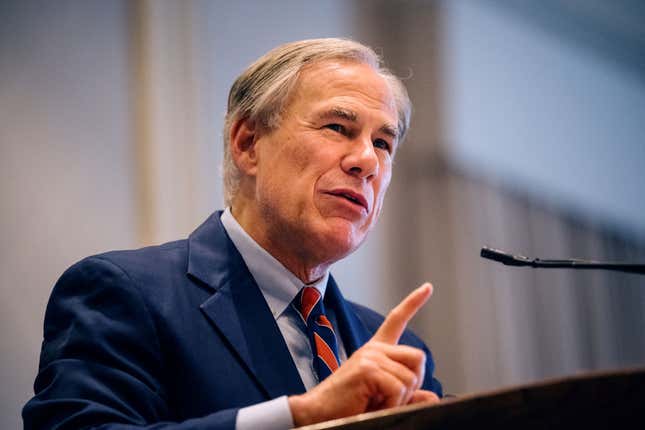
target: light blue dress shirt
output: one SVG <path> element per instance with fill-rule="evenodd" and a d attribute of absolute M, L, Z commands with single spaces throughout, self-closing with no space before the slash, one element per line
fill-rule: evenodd
<path fill-rule="evenodd" d="M 290 304 L 303 286 L 303 282 L 251 238 L 234 218 L 229 207 L 222 213 L 221 220 L 224 228 L 243 259 L 261 291 L 287 345 L 305 387 L 309 390 L 319 383 L 312 359 L 313 354 L 304 323 Z M 273 400 L 240 409 L 236 421 L 236 430 L 254 429 L 281 430 L 294 427 L 288 403 L 287 396 L 282 396 Z M 341 363 L 346 360 L 346 354 L 333 312 L 331 309 L 326 312 L 336 332 Z M 312 285 L 324 296 L 329 275 L 327 271 L 324 276 Z"/>

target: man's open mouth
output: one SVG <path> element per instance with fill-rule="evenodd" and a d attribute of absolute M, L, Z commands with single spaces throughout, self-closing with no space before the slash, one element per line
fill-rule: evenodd
<path fill-rule="evenodd" d="M 334 190 L 327 193 L 335 196 L 344 198 L 353 203 L 362 207 L 367 211 L 369 211 L 368 208 L 367 201 L 363 195 L 350 190 Z"/>

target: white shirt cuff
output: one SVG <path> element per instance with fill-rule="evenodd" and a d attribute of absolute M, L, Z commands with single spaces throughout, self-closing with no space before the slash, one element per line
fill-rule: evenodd
<path fill-rule="evenodd" d="M 292 415 L 290 410 L 287 396 L 282 396 L 275 399 L 239 409 L 236 419 L 236 430 L 254 430 L 260 428 L 267 430 L 286 430 L 294 427 L 293 422 Z"/>

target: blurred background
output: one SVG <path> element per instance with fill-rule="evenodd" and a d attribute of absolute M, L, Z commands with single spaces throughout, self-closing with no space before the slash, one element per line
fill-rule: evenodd
<path fill-rule="evenodd" d="M 380 224 L 363 248 L 331 270 L 348 297 L 385 312 L 424 279 L 435 283 L 435 296 L 411 324 L 433 349 L 439 377 L 448 393 L 468 393 L 592 370 L 645 365 L 645 277 L 598 272 L 540 271 L 505 267 L 479 258 L 479 248 L 487 245 L 530 256 L 645 261 L 645 6 L 638 0 L 449 1 L 393 0 L 261 1 L 76 0 L 47 1 L 3 0 L 0 4 L 0 197 L 0 358 L 0 428 L 21 428 L 20 408 L 31 395 L 38 362 L 44 311 L 53 283 L 68 266 L 84 256 L 108 250 L 138 247 L 184 237 L 223 203 L 220 180 L 221 132 L 228 87 L 245 66 L 275 45 L 297 39 L 334 36 L 355 38 L 374 47 L 407 85 L 415 107 L 411 134 L 397 157 L 393 180 Z"/>

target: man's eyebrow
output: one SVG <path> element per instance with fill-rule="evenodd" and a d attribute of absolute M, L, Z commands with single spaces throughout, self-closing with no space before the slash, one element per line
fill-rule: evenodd
<path fill-rule="evenodd" d="M 380 131 L 394 139 L 398 138 L 399 137 L 398 128 L 392 125 L 388 124 L 384 125 L 380 128 Z"/>
<path fill-rule="evenodd" d="M 353 122 L 356 122 L 358 118 L 358 114 L 356 112 L 343 108 L 338 107 L 334 107 L 322 112 L 317 116 L 321 119 L 329 119 L 338 118 Z"/>
<path fill-rule="evenodd" d="M 334 107 L 330 109 L 322 112 L 318 115 L 319 119 L 331 119 L 338 118 L 346 120 L 352 122 L 358 122 L 358 114 L 354 111 L 343 108 L 338 107 Z M 393 138 L 399 138 L 398 127 L 390 124 L 384 124 L 380 129 L 380 131 L 389 136 Z"/>

